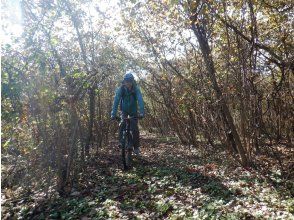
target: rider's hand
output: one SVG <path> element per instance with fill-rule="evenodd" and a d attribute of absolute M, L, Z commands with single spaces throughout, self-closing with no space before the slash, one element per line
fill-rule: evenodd
<path fill-rule="evenodd" d="M 116 116 L 111 116 L 111 120 L 116 121 L 120 121 L 122 119 L 120 117 Z"/>

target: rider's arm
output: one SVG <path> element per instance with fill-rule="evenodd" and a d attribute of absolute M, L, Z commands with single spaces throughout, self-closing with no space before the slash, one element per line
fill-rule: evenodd
<path fill-rule="evenodd" d="M 136 87 L 136 95 L 138 102 L 139 109 L 139 113 L 143 115 L 144 117 L 144 102 L 143 100 L 141 91 L 139 87 Z"/>
<path fill-rule="evenodd" d="M 112 117 L 115 117 L 117 114 L 118 107 L 121 97 L 121 88 L 118 88 L 116 91 L 114 100 L 112 109 L 111 114 Z"/>

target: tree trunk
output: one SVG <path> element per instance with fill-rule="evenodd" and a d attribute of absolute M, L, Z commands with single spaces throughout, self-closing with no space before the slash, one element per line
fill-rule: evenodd
<path fill-rule="evenodd" d="M 85 155 L 87 156 L 89 155 L 89 151 L 92 139 L 93 139 L 93 129 L 95 113 L 95 87 L 92 87 L 89 91 L 89 118 L 88 131 L 88 135 L 85 146 Z"/>
<path fill-rule="evenodd" d="M 70 173 L 73 171 L 72 166 L 76 152 L 77 148 L 77 140 L 79 123 L 79 119 L 77 114 L 75 100 L 70 100 L 70 110 L 69 108 L 70 113 L 70 117 L 71 133 L 69 150 L 67 162 L 66 181 L 68 184 L 70 181 Z"/>
<path fill-rule="evenodd" d="M 238 150 L 238 152 L 241 158 L 241 162 L 243 166 L 247 166 L 248 165 L 248 161 L 246 153 L 242 145 L 239 134 L 238 134 L 235 126 L 230 112 L 219 86 L 216 79 L 216 73 L 211 53 L 211 50 L 209 46 L 208 41 L 206 34 L 205 28 L 204 26 L 199 24 L 199 23 L 192 22 L 192 29 L 198 40 L 202 54 L 203 55 L 205 64 L 207 69 L 208 75 L 211 81 L 218 100 L 219 100 L 222 108 L 223 113 L 226 119 L 227 125 L 230 129 Z"/>

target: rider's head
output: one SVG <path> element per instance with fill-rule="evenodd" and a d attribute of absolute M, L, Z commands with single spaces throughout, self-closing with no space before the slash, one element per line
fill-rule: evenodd
<path fill-rule="evenodd" d="M 134 77 L 132 73 L 129 72 L 125 74 L 123 81 L 124 85 L 125 85 L 129 88 L 131 88 L 134 82 Z"/>

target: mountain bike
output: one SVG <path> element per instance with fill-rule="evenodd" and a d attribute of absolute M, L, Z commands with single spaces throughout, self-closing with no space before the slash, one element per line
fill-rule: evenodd
<path fill-rule="evenodd" d="M 125 125 L 123 129 L 122 138 L 121 149 L 121 153 L 123 165 L 124 170 L 131 168 L 132 159 L 133 149 L 133 133 L 131 129 L 131 120 L 136 119 L 138 118 L 133 116 L 129 116 L 122 119 L 125 122 L 124 125 Z M 119 121 L 121 120 L 120 117 L 115 118 Z"/>

